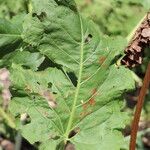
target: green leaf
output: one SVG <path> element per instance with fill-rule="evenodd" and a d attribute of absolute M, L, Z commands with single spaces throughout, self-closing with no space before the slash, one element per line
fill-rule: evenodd
<path fill-rule="evenodd" d="M 13 51 L 19 47 L 22 42 L 21 34 L 22 30 L 22 24 L 24 17 L 24 15 L 20 15 L 15 17 L 10 21 L 9 21 L 5 19 L 0 19 L 0 57 L 4 56 L 6 54 Z"/>
<path fill-rule="evenodd" d="M 51 111 L 47 105 L 46 101 L 45 101 L 41 99 L 36 99 L 35 103 L 32 99 L 31 99 L 27 97 L 19 98 L 17 98 L 17 97 L 12 99 L 11 108 L 10 106 L 11 113 L 12 111 L 15 117 L 16 115 L 17 123 L 17 129 L 20 130 L 21 130 L 22 135 L 33 144 L 34 143 L 38 141 L 43 141 L 47 140 L 55 133 L 53 130 L 50 117 L 49 114 Z M 31 118 L 31 123 L 24 125 L 22 124 L 20 118 L 17 116 L 25 113 L 27 113 L 30 118 Z M 46 118 L 45 116 L 47 113 L 49 118 L 50 119 L 44 119 Z"/>
<path fill-rule="evenodd" d="M 30 70 L 25 70 L 21 67 L 13 64 L 11 72 L 11 77 L 13 88 L 14 88 L 19 91 L 22 90 L 27 94 L 23 97 L 14 97 L 9 108 L 12 113 L 16 116 L 26 113 L 30 116 L 32 122 L 26 125 L 22 125 L 20 121 L 19 121 L 17 129 L 21 129 L 22 131 L 23 136 L 27 139 L 32 143 L 40 141 L 44 141 L 50 139 L 55 137 L 60 135 L 62 131 L 62 121 L 59 119 L 65 117 L 64 110 L 68 115 L 69 107 L 66 106 L 66 102 L 61 100 L 64 98 L 68 96 L 71 90 L 70 86 L 70 82 L 68 80 L 63 74 L 62 72 L 56 69 L 50 69 L 50 68 L 44 71 L 38 72 L 34 72 Z M 50 93 L 55 93 L 55 97 L 57 101 L 58 107 L 59 113 L 61 113 L 58 117 L 57 112 L 52 109 L 48 106 L 48 101 L 44 99 L 41 95 L 42 90 L 43 91 L 47 91 L 48 89 L 48 84 L 51 83 L 52 85 Z M 54 129 L 55 129 L 53 134 L 48 134 L 48 130 L 49 132 Z M 35 126 L 38 125 L 38 128 L 33 128 L 33 126 Z M 35 135 L 31 136 L 31 133 Z M 16 108 L 20 108 L 19 110 Z M 64 86 L 64 88 L 61 87 Z M 53 129 L 50 128 L 53 127 Z"/>
<path fill-rule="evenodd" d="M 48 0 L 44 0 L 42 3 L 42 5 L 39 3 L 42 1 L 38 0 L 31 0 L 31 2 L 34 12 L 38 14 L 39 15 L 43 12 L 49 13 L 49 14 L 51 13 L 51 9 L 54 9 L 52 8 L 59 6 L 57 5 L 62 5 L 68 7 L 73 10 L 76 11 L 77 11 L 76 9 L 76 5 L 74 1 L 72 0 L 60 0 L 62 1 L 58 0 L 51 0 L 53 1 Z"/>
<path fill-rule="evenodd" d="M 118 87 L 120 91 L 129 86 L 129 82 L 125 81 L 127 76 L 129 80 L 130 73 L 123 78 L 121 83 L 120 83 L 122 75 L 120 73 L 124 74 L 128 72 L 127 70 L 121 69 L 116 68 L 113 74 L 112 72 L 107 82 L 103 83 L 101 89 L 103 90 L 101 96 L 95 97 L 97 103 L 98 109 L 96 112 L 93 107 L 93 113 L 89 114 L 86 114 L 87 112 L 92 110 L 92 106 L 89 106 L 90 110 L 83 110 L 84 119 L 81 119 L 76 126 L 80 128 L 80 132 L 70 141 L 76 145 L 78 149 L 82 149 L 83 146 L 90 149 L 93 147 L 103 147 L 107 149 L 107 144 L 104 143 L 109 141 L 112 146 L 116 145 L 117 148 L 122 146 L 124 140 L 119 130 L 125 127 L 126 122 L 128 121 L 128 117 L 125 113 L 121 113 L 120 110 L 123 106 L 119 99 L 115 99 L 118 90 Z M 22 98 L 14 98 L 11 103 L 11 107 L 10 109 L 12 113 L 16 116 L 19 114 L 27 113 L 31 118 L 31 123 L 17 128 L 21 129 L 23 136 L 27 139 L 32 143 L 39 141 L 43 141 L 46 140 L 48 135 L 53 131 L 52 137 L 58 137 L 63 133 L 56 133 L 62 131 L 59 119 L 63 120 L 66 116 L 68 120 L 69 115 L 67 111 L 63 112 L 66 108 L 66 106 L 61 104 L 63 103 L 58 101 L 63 99 L 58 96 L 56 99 L 58 103 L 60 106 L 58 113 L 60 118 L 55 114 L 56 112 L 48 107 L 48 105 L 45 100 L 38 97 L 40 96 L 31 96 L 30 98 L 26 97 Z M 14 76 L 16 79 L 16 84 L 22 85 L 18 81 L 23 79 L 19 78 L 24 75 L 25 79 L 24 82 L 30 86 L 32 83 L 33 78 L 30 74 L 33 72 L 29 71 L 25 74 L 25 72 L 22 74 L 20 70 L 13 70 L 19 76 Z M 37 80 L 38 81 L 43 80 L 47 77 L 41 72 L 41 76 L 44 75 L 42 79 L 38 78 L 34 75 L 35 84 Z M 50 80 L 60 73 L 58 72 L 51 75 L 49 71 Z M 53 86 L 57 81 L 57 79 L 62 79 L 59 81 L 59 85 L 63 79 L 56 77 L 56 82 L 53 78 Z M 122 88 L 118 86 L 123 82 L 126 83 L 125 87 L 122 83 Z M 58 139 L 57 145 L 59 144 L 60 140 L 64 140 L 61 138 Z M 116 79 L 114 82 L 108 81 L 113 79 L 111 78 Z M 38 128 L 32 128 L 37 124 L 38 124 Z M 54 92 L 59 92 L 53 88 L 52 88 Z M 114 75 L 116 73 L 116 69 L 118 70 L 118 74 Z M 47 149 L 53 145 L 47 145 L 48 147 Z M 90 143 L 86 146 L 85 142 Z M 54 123 L 49 122 L 52 119 Z M 53 138 L 51 139 L 49 137 L 50 143 Z M 114 91 L 110 91 L 113 87 Z M 110 87 L 108 83 L 111 83 Z M 36 83 L 35 86 L 39 86 Z M 112 140 L 110 142 L 109 137 Z M 95 142 L 94 139 L 98 139 Z M 120 78 L 117 79 L 118 75 Z M 59 95 L 61 96 L 62 91 Z M 66 122 L 61 122 L 64 124 Z M 92 144 L 88 141 L 90 140 Z M 13 72 L 10 73 L 13 74 Z M 34 92 L 37 93 L 37 91 Z M 56 124 L 56 126 L 53 125 Z M 41 135 L 43 136 L 38 136 Z"/>
<path fill-rule="evenodd" d="M 21 34 L 20 27 L 15 24 L 11 23 L 11 22 L 4 19 L 0 19 L 0 47 L 5 46 L 16 43 L 21 40 Z"/>
<path fill-rule="evenodd" d="M 56 141 L 58 140 L 50 140 L 52 141 L 48 140 L 44 142 L 40 145 L 39 150 L 50 150 L 48 149 L 54 150 L 58 149 L 58 144 L 60 141 L 61 140 Z"/>
<path fill-rule="evenodd" d="M 26 16 L 23 26 L 23 32 L 22 37 L 24 42 L 34 47 L 42 54 L 46 56 L 52 61 L 60 66 L 60 68 L 49 68 L 45 70 L 35 72 L 28 69 L 24 69 L 18 65 L 12 64 L 11 69 L 12 91 L 13 89 L 16 97 L 12 101 L 10 107 L 11 112 L 16 116 L 18 114 L 27 113 L 31 118 L 31 122 L 23 126 L 22 128 L 19 126 L 27 140 L 32 143 L 39 141 L 43 143 L 46 139 L 51 142 L 45 149 L 51 149 L 51 147 L 62 150 L 69 141 L 73 144 L 77 150 L 105 149 L 108 150 L 110 149 L 109 145 L 117 150 L 121 149 L 124 144 L 124 139 L 121 131 L 129 120 L 127 114 L 121 111 L 123 107 L 123 93 L 134 88 L 134 81 L 131 77 L 131 71 L 122 66 L 118 66 L 115 64 L 119 56 L 123 54 L 123 50 L 126 45 L 126 40 L 120 37 L 115 39 L 101 36 L 97 27 L 93 22 L 83 18 L 72 6 L 73 1 L 70 0 L 68 4 L 63 0 L 61 2 L 44 0 L 43 5 L 39 5 L 38 1 L 34 1 L 32 13 Z M 48 106 L 48 102 L 54 102 L 53 98 L 49 97 L 49 101 L 44 104 L 45 97 L 40 93 L 44 91 L 48 91 L 55 96 L 56 107 Z M 77 84 L 73 84 L 72 79 L 69 74 L 71 72 L 76 79 L 77 77 Z M 40 128 L 28 130 L 39 124 Z M 47 138 L 50 132 L 54 135 Z M 20 95 L 20 91 L 25 94 L 24 95 Z M 42 112 L 46 112 L 47 116 Z M 43 115 L 45 119 L 41 119 Z M 43 134 L 40 138 L 41 132 Z M 37 112 L 40 111 L 41 115 Z M 45 127 L 48 123 L 49 126 Z M 18 110 L 17 108 L 23 108 Z"/>
<path fill-rule="evenodd" d="M 17 51 L 15 51 L 4 56 L 0 64 L 0 66 L 10 66 L 13 64 L 11 63 L 18 64 L 19 64 L 25 67 L 31 68 L 31 69 L 36 71 L 43 61 L 44 61 L 45 57 L 38 53 L 31 53 L 27 51 L 23 51 L 19 50 Z"/>
<path fill-rule="evenodd" d="M 146 12 L 144 8 L 142 7 L 141 3 L 144 3 L 145 0 L 106 0 L 104 1 L 96 0 L 88 2 L 86 1 L 76 0 L 77 3 L 81 13 L 85 16 L 90 18 L 96 23 L 97 23 L 102 33 L 115 36 L 117 35 L 121 35 L 125 37 L 129 34 L 141 19 L 145 14 Z M 137 14 L 139 15 L 134 15 Z"/>
<path fill-rule="evenodd" d="M 34 71 L 27 69 L 23 69 L 20 65 L 12 64 L 11 71 L 10 69 L 11 76 L 12 86 L 17 89 L 25 91 L 25 93 L 27 93 L 32 94 L 32 93 L 36 94 L 40 94 L 41 91 L 50 89 L 51 87 L 51 92 L 57 93 L 58 95 L 62 94 L 63 96 L 63 93 L 65 97 L 68 96 L 69 91 L 73 90 L 71 84 L 70 86 L 70 82 L 67 77 L 65 77 L 63 73 L 55 68 L 49 68 L 43 71 L 34 72 Z"/>

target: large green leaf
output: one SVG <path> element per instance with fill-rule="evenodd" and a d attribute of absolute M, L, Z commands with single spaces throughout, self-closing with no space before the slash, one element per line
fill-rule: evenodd
<path fill-rule="evenodd" d="M 55 63 L 59 64 L 60 68 L 49 68 L 43 71 L 34 72 L 33 70 L 24 69 L 19 65 L 12 64 L 11 69 L 12 90 L 14 90 L 14 97 L 11 103 L 10 108 L 11 112 L 16 115 L 17 114 L 27 113 L 31 119 L 31 123 L 24 125 L 18 125 L 18 128 L 22 130 L 24 137 L 32 143 L 40 141 L 42 142 L 41 149 L 49 149 L 54 150 L 58 149 L 62 150 L 68 142 L 70 142 L 75 145 L 76 150 L 106 149 L 106 150 L 110 149 L 118 150 L 122 148 L 124 143 L 124 139 L 120 130 L 124 128 L 128 120 L 127 114 L 121 111 L 123 107 L 123 93 L 134 88 L 134 81 L 131 77 L 131 72 L 127 69 L 121 66 L 119 67 L 114 64 L 118 58 L 123 52 L 122 51 L 126 44 L 126 40 L 119 37 L 115 39 L 101 36 L 97 27 L 93 22 L 83 18 L 75 8 L 74 0 L 62 1 L 43 0 L 43 5 L 39 5 L 38 1 L 34 0 L 32 2 L 33 7 L 32 14 L 27 15 L 24 22 L 22 35 L 23 41 L 30 45 L 35 47 L 42 54 L 46 56 Z M 56 107 L 48 106 L 48 103 L 44 103 L 45 97 L 42 97 L 41 91 L 48 91 L 55 96 L 57 105 Z M 70 76 L 70 72 L 74 75 L 74 79 L 78 78 L 75 84 Z M 50 141 L 50 142 L 46 147 L 45 140 Z M 33 126 L 40 124 L 37 129 Z M 48 136 L 50 131 L 53 136 Z M 49 126 L 45 127 L 48 123 Z M 43 120 L 41 116 L 45 118 Z"/>

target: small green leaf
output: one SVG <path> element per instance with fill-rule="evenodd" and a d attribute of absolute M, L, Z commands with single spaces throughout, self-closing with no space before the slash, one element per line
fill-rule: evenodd
<path fill-rule="evenodd" d="M 11 22 L 4 19 L 0 19 L 0 47 L 5 46 L 9 46 L 7 45 L 11 46 L 9 45 L 14 44 L 21 40 L 21 32 L 19 27 L 15 24 L 11 23 Z"/>
<path fill-rule="evenodd" d="M 27 51 L 23 51 L 17 50 L 19 51 L 15 51 L 4 56 L 0 64 L 2 66 L 10 66 L 14 63 L 15 64 L 19 64 L 25 67 L 31 68 L 31 69 L 36 71 L 43 61 L 44 61 L 45 57 L 38 53 L 31 53 Z"/>

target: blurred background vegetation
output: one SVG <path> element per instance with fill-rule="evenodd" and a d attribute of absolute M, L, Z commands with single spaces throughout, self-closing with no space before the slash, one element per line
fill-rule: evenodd
<path fill-rule="evenodd" d="M 83 16 L 85 16 L 93 20 L 98 26 L 102 34 L 115 37 L 118 36 L 122 36 L 127 38 L 131 34 L 133 30 L 149 9 L 150 7 L 150 0 L 76 0 L 79 9 Z M 140 126 L 138 135 L 137 146 L 138 150 L 150 150 L 150 92 L 148 91 L 143 110 L 139 126 Z M 5 111 L 0 107 L 0 149 L 2 149 L 3 144 L 7 144 L 12 146 L 9 147 L 13 147 L 15 140 L 19 135 L 13 128 L 13 121 L 9 113 Z M 141 83 L 140 83 L 144 76 L 147 64 L 150 59 L 150 48 L 146 48 L 145 51 L 143 64 L 133 69 L 136 75 L 136 78 L 138 78 L 136 90 L 126 95 L 127 105 L 125 110 L 131 114 L 131 117 L 133 117 L 133 111 L 137 101 L 137 97 L 140 89 Z M 29 0 L 0 0 L 0 18 L 10 19 L 14 16 L 20 13 L 28 13 L 30 7 Z M 37 149 L 37 146 L 32 146 L 24 140 L 23 140 L 22 149 L 26 150 L 33 149 Z M 130 130 L 130 125 L 125 129 L 124 133 L 126 136 L 126 138 L 129 138 Z M 2 105 L 2 99 L 0 99 L 0 105 Z M 8 150 L 8 148 L 5 149 Z"/>

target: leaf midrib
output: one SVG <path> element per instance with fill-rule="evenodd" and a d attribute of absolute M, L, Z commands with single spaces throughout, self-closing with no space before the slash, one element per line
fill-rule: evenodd
<path fill-rule="evenodd" d="M 81 83 L 82 74 L 83 66 L 83 55 L 84 41 L 83 26 L 82 19 L 79 13 L 80 26 L 81 32 L 81 40 L 80 53 L 80 57 L 79 70 L 78 81 L 77 86 L 75 92 L 75 94 L 72 107 L 70 117 L 69 119 L 67 128 L 65 134 L 66 141 L 68 140 L 68 136 L 72 127 L 73 120 L 75 115 L 76 107 L 77 102 L 79 94 Z"/>

